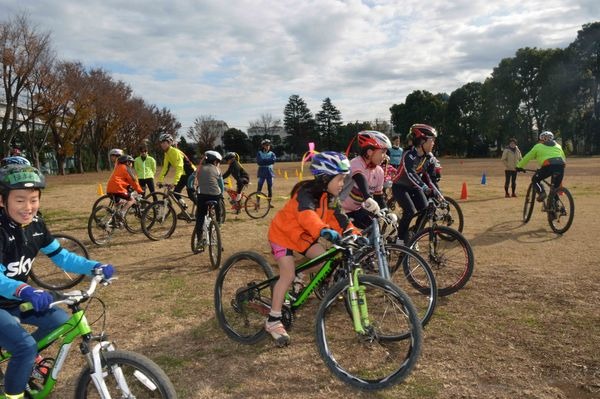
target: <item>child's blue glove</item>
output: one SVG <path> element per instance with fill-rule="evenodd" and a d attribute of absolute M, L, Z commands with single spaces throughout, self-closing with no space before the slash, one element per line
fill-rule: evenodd
<path fill-rule="evenodd" d="M 97 271 L 95 270 L 99 270 L 102 272 L 104 279 L 108 280 L 112 277 L 114 273 L 114 269 L 113 265 L 109 264 L 102 264 L 98 263 L 93 269 L 93 272 Z"/>
<path fill-rule="evenodd" d="M 320 232 L 320 236 L 325 239 L 329 241 L 334 243 L 338 241 L 340 238 L 340 234 L 336 231 L 332 229 L 327 228 L 323 228 Z"/>
<path fill-rule="evenodd" d="M 20 290 L 18 296 L 25 302 L 30 302 L 32 305 L 35 312 L 41 312 L 47 310 L 52 302 L 53 298 L 49 293 L 41 289 L 37 289 L 37 290 L 30 286 L 26 286 Z"/>

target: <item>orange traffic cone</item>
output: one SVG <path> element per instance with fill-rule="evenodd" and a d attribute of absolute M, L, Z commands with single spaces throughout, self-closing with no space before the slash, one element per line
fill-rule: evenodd
<path fill-rule="evenodd" d="M 98 183 L 97 191 L 97 195 L 100 196 L 104 195 L 102 185 L 101 183 Z"/>
<path fill-rule="evenodd" d="M 460 199 L 463 200 L 467 200 L 468 196 L 467 191 L 467 187 L 466 182 L 463 182 L 462 186 L 461 195 Z"/>

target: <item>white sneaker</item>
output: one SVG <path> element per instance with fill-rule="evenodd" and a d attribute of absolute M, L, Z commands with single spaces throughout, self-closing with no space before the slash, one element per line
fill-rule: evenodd
<path fill-rule="evenodd" d="M 404 240 L 403 240 L 399 238 L 397 238 L 395 242 L 396 245 L 404 245 Z"/>
<path fill-rule="evenodd" d="M 265 329 L 274 339 L 277 346 L 281 347 L 289 345 L 290 341 L 290 338 L 285 329 L 281 321 L 276 321 L 271 323 L 267 321 L 265 323 Z"/>

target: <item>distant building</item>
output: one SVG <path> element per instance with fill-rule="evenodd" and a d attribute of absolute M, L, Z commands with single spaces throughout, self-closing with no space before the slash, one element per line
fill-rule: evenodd
<path fill-rule="evenodd" d="M 279 126 L 275 127 L 271 127 L 268 132 L 267 134 L 271 136 L 275 136 L 276 135 L 283 139 L 288 136 L 287 132 L 285 130 L 282 126 Z M 265 133 L 263 128 L 259 127 L 250 127 L 247 131 L 248 137 L 251 138 L 255 136 L 263 136 Z"/>

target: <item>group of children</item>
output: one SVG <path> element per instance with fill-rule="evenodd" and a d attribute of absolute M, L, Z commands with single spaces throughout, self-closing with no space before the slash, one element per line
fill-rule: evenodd
<path fill-rule="evenodd" d="M 347 229 L 360 234 L 359 228 L 366 228 L 374 215 L 384 206 L 383 191 L 386 180 L 391 183 L 393 196 L 403 209 L 397 232 L 400 240 L 405 239 L 413 215 L 427 205 L 427 195 L 441 195 L 437 185 L 440 175 L 440 164 L 431 153 L 438 132 L 432 127 L 424 124 L 413 124 L 407 138 L 410 143 L 401 153 L 397 137 L 392 144 L 387 136 L 377 131 L 360 131 L 357 136 L 360 153 L 350 161 L 343 153 L 324 151 L 313 155 L 310 167 L 314 179 L 300 181 L 293 187 L 290 198 L 272 220 L 268 232 L 268 239 L 275 259 L 280 269 L 280 277 L 273 288 L 271 310 L 265 323 L 265 329 L 280 346 L 289 344 L 290 339 L 281 320 L 285 294 L 296 277 L 294 251 L 312 259 L 326 251 L 320 237 L 335 243 Z M 67 320 L 68 316 L 62 309 L 48 307 L 53 299 L 48 292 L 31 287 L 27 282 L 35 256 L 41 251 L 48 256 L 60 267 L 71 272 L 91 275 L 98 268 L 107 280 L 115 273 L 112 265 L 89 260 L 61 248 L 49 231 L 38 212 L 42 190 L 45 186 L 44 176 L 23 157 L 4 158 L 0 170 L 0 346 L 12 353 L 5 375 L 4 387 L 6 399 L 22 398 L 37 354 L 36 341 Z M 196 231 L 201 232 L 208 201 L 213 201 L 223 194 L 223 177 L 231 176 L 236 180 L 238 199 L 250 178 L 239 162 L 237 154 L 231 152 L 222 157 L 217 151 L 207 151 L 196 168 L 179 149 L 172 146 L 172 135 L 161 135 L 160 142 L 166 158 L 158 182 L 163 181 L 170 165 L 175 168 L 175 191 L 180 192 L 193 175 L 190 197 L 197 201 Z M 541 167 L 533 178 L 534 183 L 550 175 L 554 176 L 554 187 L 560 186 L 565 166 L 564 154 L 550 131 L 540 133 L 540 142 L 515 166 L 518 171 L 531 159 L 536 159 Z M 134 159 L 115 148 L 109 154 L 115 166 L 106 191 L 126 201 L 124 211 L 143 190 L 133 169 Z M 34 311 L 21 312 L 18 305 L 24 301 L 32 302 Z M 23 328 L 21 323 L 39 327 L 32 335 Z M 219 166 L 222 161 L 228 162 L 228 170 L 222 176 Z M 543 189 L 537 184 L 536 188 L 543 199 Z"/>

